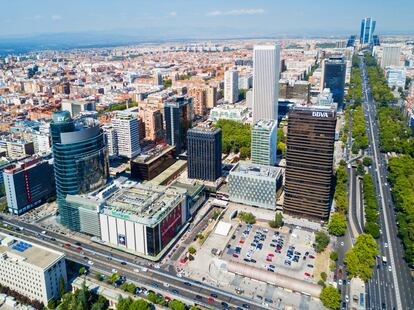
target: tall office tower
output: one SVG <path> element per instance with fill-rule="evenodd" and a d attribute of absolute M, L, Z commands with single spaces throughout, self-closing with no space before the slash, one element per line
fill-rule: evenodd
<path fill-rule="evenodd" d="M 66 202 L 66 195 L 84 194 L 95 190 L 106 184 L 109 173 L 108 160 L 108 152 L 103 131 L 96 120 L 84 118 L 76 121 L 72 119 L 68 111 L 60 111 L 54 113 L 50 127 L 54 162 L 54 169 L 57 198 L 61 223 L 73 230 L 80 231 L 80 227 L 79 210 Z"/>
<path fill-rule="evenodd" d="M 11 165 L 5 168 L 3 172 L 4 185 L 7 198 L 7 205 L 10 213 L 20 215 L 30 210 L 43 203 L 49 198 L 55 195 L 55 185 L 53 169 L 53 164 L 39 156 L 33 156 Z"/>
<path fill-rule="evenodd" d="M 382 48 L 383 53 L 382 54 L 381 63 L 381 67 L 384 69 L 389 66 L 401 66 L 400 58 L 401 54 L 401 47 L 398 45 L 394 45 L 388 44 L 390 45 L 383 45 Z"/>
<path fill-rule="evenodd" d="M 229 70 L 225 72 L 224 87 L 224 100 L 228 102 L 229 103 L 234 103 L 238 101 L 238 74 L 237 70 Z"/>
<path fill-rule="evenodd" d="M 255 46 L 253 53 L 253 124 L 260 120 L 277 120 L 279 87 L 280 63 L 280 45 L 265 45 L 263 46 Z"/>
<path fill-rule="evenodd" d="M 286 161 L 284 211 L 290 213 L 297 214 L 306 217 L 325 219 L 329 218 L 329 212 L 332 199 L 333 160 L 335 136 L 336 118 L 336 111 L 330 108 L 317 106 L 313 107 L 295 107 L 289 114 Z"/>
<path fill-rule="evenodd" d="M 321 89 L 321 93 L 325 88 L 329 88 L 333 96 L 334 101 L 338 104 L 339 108 L 343 104 L 344 96 L 345 83 L 346 73 L 346 61 L 342 55 L 338 55 L 336 56 L 332 56 L 324 60 L 322 64 L 322 70 Z"/>
<path fill-rule="evenodd" d="M 104 125 L 106 126 L 102 126 L 102 128 L 105 134 L 105 139 L 108 150 L 108 153 L 109 157 L 117 157 L 118 155 L 118 142 L 116 130 L 110 125 Z"/>
<path fill-rule="evenodd" d="M 251 159 L 252 163 L 256 164 L 272 166 L 276 165 L 277 139 L 277 120 L 264 121 L 260 120 L 252 126 L 251 147 Z"/>
<path fill-rule="evenodd" d="M 187 143 L 186 139 L 187 131 L 191 128 L 193 117 L 193 107 L 192 100 L 183 96 L 175 96 L 169 101 L 164 104 L 164 113 L 166 133 L 166 143 L 177 148 L 175 150 L 175 156 L 179 155 L 182 151 L 186 149 Z"/>
<path fill-rule="evenodd" d="M 198 179 L 210 181 L 215 181 L 222 176 L 222 164 L 221 160 L 222 152 L 222 132 L 220 128 L 216 128 L 208 124 L 203 124 L 189 130 L 187 134 L 187 139 L 188 149 L 187 153 L 188 157 L 188 177 L 192 179 Z"/>
<path fill-rule="evenodd" d="M 375 30 L 376 22 L 376 21 L 371 18 L 372 17 L 364 17 L 366 18 L 362 19 L 361 25 L 360 36 L 360 43 L 363 44 L 369 44 L 373 43 L 373 34 Z"/>
<path fill-rule="evenodd" d="M 122 157 L 132 158 L 138 155 L 141 151 L 139 141 L 139 121 L 136 114 L 135 116 L 133 113 L 127 112 L 117 112 L 112 120 L 112 125 L 116 133 L 117 140 L 118 146 L 118 155 Z"/>
<path fill-rule="evenodd" d="M 192 97 L 193 99 L 194 113 L 196 115 L 203 116 L 207 113 L 206 106 L 206 89 L 202 88 L 190 88 L 188 91 L 188 96 Z"/>
<path fill-rule="evenodd" d="M 211 109 L 215 107 L 217 103 L 217 87 L 211 86 L 209 88 L 208 86 L 206 97 L 206 105 L 207 109 Z"/>
<path fill-rule="evenodd" d="M 157 72 L 154 77 L 155 81 L 155 85 L 161 86 L 162 84 L 163 86 L 163 78 L 161 72 Z"/>

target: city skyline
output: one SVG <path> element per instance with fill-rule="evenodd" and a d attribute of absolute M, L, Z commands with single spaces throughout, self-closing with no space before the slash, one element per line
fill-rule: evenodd
<path fill-rule="evenodd" d="M 310 3 L 303 0 L 292 3 L 273 3 L 269 1 L 257 1 L 253 3 L 242 3 L 232 0 L 225 3 L 216 0 L 207 2 L 178 0 L 170 2 L 162 1 L 155 5 L 149 1 L 134 2 L 130 0 L 116 1 L 99 1 L 93 0 L 86 3 L 77 0 L 67 3 L 50 1 L 34 2 L 23 0 L 16 3 L 7 3 L 7 9 L 0 12 L 0 36 L 30 36 L 51 33 L 112 33 L 120 33 L 137 36 L 158 35 L 163 28 L 171 38 L 195 37 L 262 36 L 287 35 L 343 35 L 349 33 L 359 33 L 360 17 L 371 16 L 380 22 L 377 26 L 377 34 L 407 33 L 407 21 L 413 20 L 414 4 L 406 0 L 394 2 L 381 1 L 381 5 L 371 0 L 361 3 L 354 0 L 343 3 L 330 3 L 322 0 Z M 358 7 L 359 14 L 354 14 L 355 7 Z M 396 7 L 402 8 L 397 12 Z M 19 23 L 13 22 L 19 19 Z M 313 15 L 308 14 L 311 10 Z"/>

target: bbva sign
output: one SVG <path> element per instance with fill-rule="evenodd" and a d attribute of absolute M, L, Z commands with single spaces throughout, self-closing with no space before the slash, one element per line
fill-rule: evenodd
<path fill-rule="evenodd" d="M 312 112 L 312 116 L 315 117 L 322 117 L 326 118 L 328 117 L 328 113 L 326 112 L 320 112 L 314 111 L 316 112 Z"/>

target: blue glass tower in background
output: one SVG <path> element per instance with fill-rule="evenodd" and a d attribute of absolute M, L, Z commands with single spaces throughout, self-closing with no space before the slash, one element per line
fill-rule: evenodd
<path fill-rule="evenodd" d="M 106 184 L 109 173 L 108 160 L 108 153 L 103 131 L 96 120 L 89 118 L 73 120 L 68 111 L 54 112 L 50 128 L 54 161 L 54 170 L 56 186 L 57 200 L 62 224 L 73 230 L 78 231 L 80 230 L 79 212 L 77 208 L 72 206 L 66 202 L 66 195 L 86 194 L 97 189 Z"/>
<path fill-rule="evenodd" d="M 373 42 L 373 34 L 375 30 L 376 25 L 376 21 L 374 20 L 370 17 L 365 17 L 361 22 L 360 39 L 360 43 L 363 44 L 372 44 Z"/>

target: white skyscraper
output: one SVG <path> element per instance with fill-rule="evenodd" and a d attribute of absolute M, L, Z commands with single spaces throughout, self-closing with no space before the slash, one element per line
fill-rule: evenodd
<path fill-rule="evenodd" d="M 238 101 L 238 72 L 235 70 L 229 70 L 225 72 L 225 79 L 224 84 L 225 82 L 224 93 L 224 100 L 228 102 L 229 103 L 234 103 Z"/>
<path fill-rule="evenodd" d="M 278 113 L 277 108 L 279 91 L 280 59 L 280 45 L 264 45 L 262 46 L 255 46 L 253 54 L 253 123 L 255 123 L 259 120 L 277 120 Z"/>
<path fill-rule="evenodd" d="M 401 51 L 401 47 L 397 45 L 383 45 L 382 48 L 383 52 L 381 62 L 381 67 L 385 69 L 386 67 L 391 66 L 397 66 L 395 67 L 401 66 L 400 59 Z"/>
<path fill-rule="evenodd" d="M 136 156 L 140 153 L 139 134 L 139 125 L 137 116 L 132 113 L 126 112 L 117 112 L 115 116 L 112 120 L 112 124 L 113 128 L 116 132 L 116 138 L 118 145 L 118 155 L 124 157 L 131 158 Z"/>

